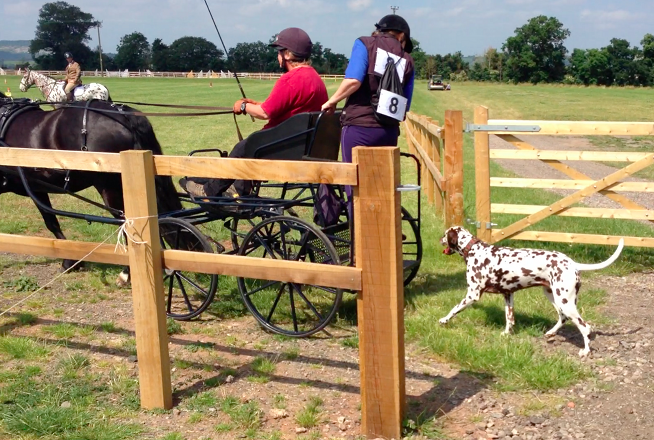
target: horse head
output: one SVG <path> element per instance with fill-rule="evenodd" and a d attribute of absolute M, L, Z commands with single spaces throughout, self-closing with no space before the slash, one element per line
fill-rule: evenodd
<path fill-rule="evenodd" d="M 34 83 L 34 78 L 33 78 L 31 70 L 27 67 L 23 76 L 21 80 L 19 88 L 20 88 L 21 92 L 26 92 Z"/>

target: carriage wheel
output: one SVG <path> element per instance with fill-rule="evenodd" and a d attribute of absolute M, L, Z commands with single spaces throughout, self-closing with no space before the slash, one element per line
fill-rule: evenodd
<path fill-rule="evenodd" d="M 293 337 L 305 337 L 320 331 L 330 323 L 337 311 L 342 298 L 342 290 L 330 287 L 248 278 L 238 278 L 239 290 L 247 307 L 260 324 L 266 329 L 272 332 Z M 315 226 L 299 218 L 283 216 L 267 219 L 256 225 L 243 240 L 238 254 L 270 259 L 312 262 L 326 264 L 340 264 L 335 248 L 326 236 Z"/>
<path fill-rule="evenodd" d="M 166 310 L 167 316 L 177 320 L 189 320 L 201 314 L 210 304 L 214 298 L 218 284 L 218 276 L 214 275 L 175 270 L 164 270 L 164 292 L 166 296 Z M 160 238 L 162 249 L 186 250 L 191 251 L 213 253 L 213 249 L 210 243 L 202 233 L 194 226 L 188 222 L 177 218 L 163 218 L 159 220 Z"/>
<path fill-rule="evenodd" d="M 418 272 L 421 262 L 423 250 L 419 226 L 419 220 L 415 218 L 403 207 L 401 209 L 402 230 L 403 238 L 402 243 L 403 265 L 403 277 L 405 286 L 411 282 Z"/>

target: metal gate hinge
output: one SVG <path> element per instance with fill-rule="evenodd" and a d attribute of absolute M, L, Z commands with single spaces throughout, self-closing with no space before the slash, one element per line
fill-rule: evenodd
<path fill-rule="evenodd" d="M 480 228 L 481 226 L 481 222 L 473 220 L 474 219 L 467 218 L 466 221 L 467 224 L 471 224 L 475 225 L 476 228 Z M 486 229 L 492 229 L 493 227 L 498 225 L 498 224 L 490 222 L 486 222 L 485 225 L 486 225 Z"/>
<path fill-rule="evenodd" d="M 467 123 L 465 128 L 465 132 L 488 131 L 495 131 L 502 132 L 500 131 L 511 132 L 538 132 L 542 129 L 537 125 L 491 125 L 471 124 Z"/>

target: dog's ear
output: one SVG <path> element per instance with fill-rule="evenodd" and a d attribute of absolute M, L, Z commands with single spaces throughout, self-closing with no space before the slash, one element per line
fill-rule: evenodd
<path fill-rule="evenodd" d="M 450 228 L 447 233 L 447 239 L 448 247 L 454 250 L 458 250 L 459 249 L 458 240 L 458 231 L 454 228 Z"/>

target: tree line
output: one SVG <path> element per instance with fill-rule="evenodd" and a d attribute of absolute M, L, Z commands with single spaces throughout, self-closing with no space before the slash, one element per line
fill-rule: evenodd
<path fill-rule="evenodd" d="M 613 38 L 607 46 L 596 49 L 574 49 L 570 55 L 564 43 L 571 33 L 558 19 L 541 15 L 531 19 L 523 26 L 515 30 L 515 35 L 508 38 L 500 50 L 489 48 L 465 73 L 466 78 L 479 81 L 496 81 L 540 83 L 560 83 L 586 85 L 621 86 L 654 86 L 654 35 L 647 33 L 640 42 L 640 47 L 633 46 L 625 39 Z"/>
<path fill-rule="evenodd" d="M 612 38 L 608 46 L 597 49 L 574 49 L 570 54 L 564 44 L 571 33 L 557 18 L 541 15 L 531 19 L 524 25 L 516 29 L 499 50 L 491 47 L 471 63 L 467 62 L 460 51 L 443 55 L 429 55 L 420 47 L 420 43 L 413 38 L 414 48 L 412 53 L 418 78 L 425 79 L 437 74 L 450 81 L 481 81 L 546 83 L 553 82 L 589 85 L 617 85 L 654 86 L 654 35 L 646 34 L 637 48 L 624 39 Z M 213 43 L 201 37 L 184 36 L 167 45 L 160 37 L 150 43 L 142 33 L 134 32 L 121 38 L 114 57 L 101 54 L 104 69 L 170 71 L 230 70 L 241 72 L 279 72 L 276 50 L 267 45 L 275 39 L 274 34 L 268 42 L 239 43 L 226 54 Z M 100 52 L 88 47 L 89 32 L 100 24 L 92 15 L 63 1 L 44 4 L 40 10 L 35 37 L 31 42 L 29 50 L 39 68 L 47 70 L 61 70 L 65 51 L 71 51 L 86 70 L 100 69 Z M 321 74 L 343 74 L 349 61 L 345 55 L 336 53 L 317 42 L 313 45 L 312 64 Z"/>
<path fill-rule="evenodd" d="M 155 71 L 172 71 L 229 70 L 241 72 L 274 72 L 280 70 L 277 60 L 277 51 L 266 43 L 259 41 L 252 43 L 239 43 L 234 47 L 229 49 L 227 55 L 213 43 L 202 37 L 184 36 L 167 45 L 159 37 L 150 44 L 145 36 L 139 32 L 133 32 L 122 37 L 116 49 L 114 58 L 102 53 L 102 68 L 109 70 L 127 69 L 134 71 L 149 69 Z M 93 50 L 86 44 L 90 39 L 90 31 L 100 24 L 92 15 L 84 12 L 78 7 L 61 1 L 44 4 L 39 12 L 35 37 L 30 43 L 29 50 L 39 69 L 60 71 L 65 63 L 64 52 L 71 52 L 85 70 L 100 69 L 100 49 Z M 320 42 L 313 43 L 312 64 L 318 72 L 328 74 L 343 73 L 348 63 L 347 57 L 323 46 Z M 274 41 L 276 34 L 270 38 L 269 43 Z"/>

